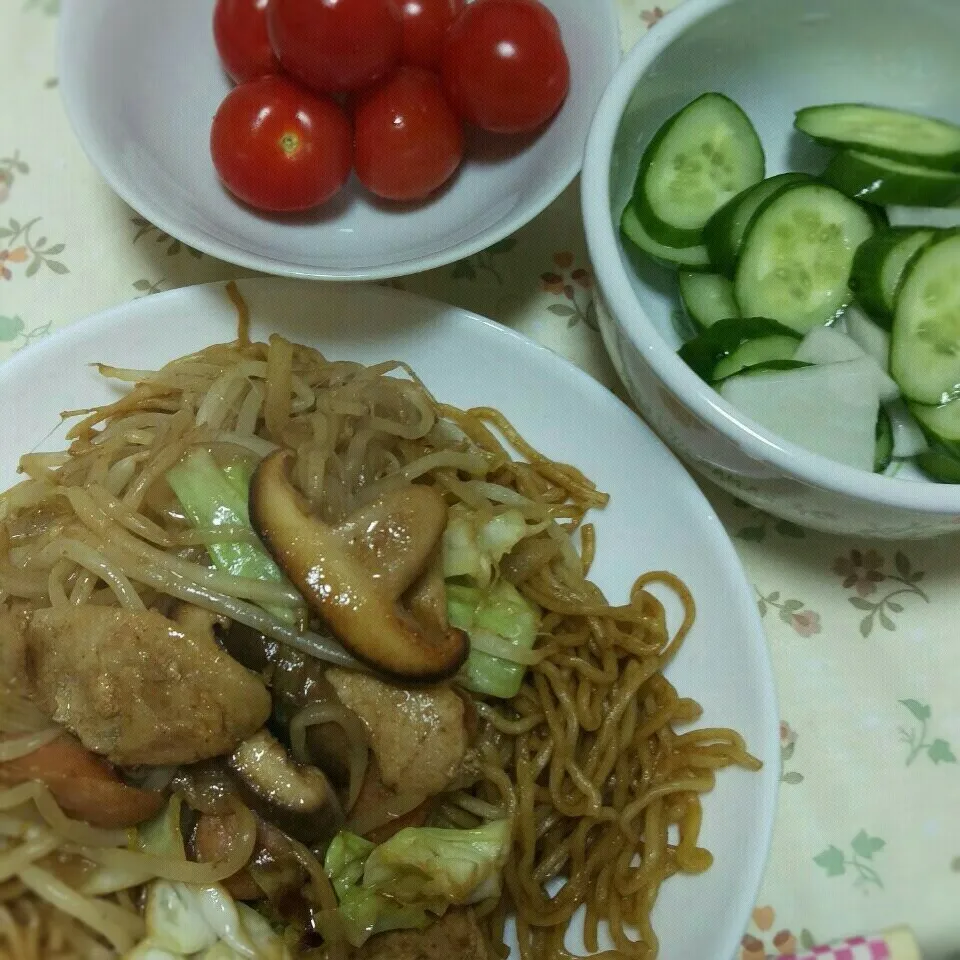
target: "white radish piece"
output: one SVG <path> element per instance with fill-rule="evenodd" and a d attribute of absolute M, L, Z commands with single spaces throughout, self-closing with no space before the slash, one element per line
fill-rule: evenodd
<path fill-rule="evenodd" d="M 951 228 L 960 227 L 960 207 L 926 208 L 891 206 L 886 209 L 891 226 L 910 226 L 936 228 Z"/>
<path fill-rule="evenodd" d="M 919 425 L 901 398 L 885 406 L 892 427 L 893 445 L 892 456 L 897 459 L 905 459 L 913 457 L 927 451 L 929 447 L 926 437 Z"/>
<path fill-rule="evenodd" d="M 768 371 L 731 377 L 720 386 L 719 394 L 741 412 L 780 437 L 837 462 L 869 472 L 873 470 L 879 400 L 873 362 L 862 359 L 781 371 Z"/>
<path fill-rule="evenodd" d="M 873 371 L 879 396 L 885 403 L 894 400 L 900 395 L 899 388 L 886 371 L 849 336 L 831 328 L 825 327 L 817 327 L 810 331 L 804 338 L 793 357 L 794 360 L 820 365 L 847 362 L 856 362 L 868 364 Z"/>
<path fill-rule="evenodd" d="M 889 370 L 890 346 L 890 334 L 875 323 L 870 318 L 865 312 L 855 305 L 851 305 L 845 312 L 844 317 L 848 336 L 856 342 L 866 354 L 870 356 L 880 365 L 883 370 Z"/>

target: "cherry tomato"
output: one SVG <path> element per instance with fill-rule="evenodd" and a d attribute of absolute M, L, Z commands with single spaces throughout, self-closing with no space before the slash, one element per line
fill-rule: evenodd
<path fill-rule="evenodd" d="M 556 19 L 548 9 L 536 0 L 477 0 L 465 8 L 448 32 L 443 54 L 442 73 L 445 88 L 453 106 L 466 120 L 483 129 L 499 133 L 519 133 L 537 129 L 555 114 L 565 99 L 569 88 L 569 65 Z"/>
<path fill-rule="evenodd" d="M 386 75 L 399 63 L 402 45 L 402 28 L 399 14 L 391 0 L 271 0 L 267 12 L 268 31 L 273 48 L 284 68 L 316 92 L 337 93 L 360 89 L 370 85 Z"/>
<path fill-rule="evenodd" d="M 394 0 L 401 16 L 403 29 L 403 42 L 402 59 L 404 63 L 435 70 L 439 70 L 446 32 L 464 6 L 464 0 Z"/>
<path fill-rule="evenodd" d="M 235 83 L 241 83 L 280 71 L 280 65 L 275 56 L 268 37 L 266 15 L 268 0 L 217 0 L 213 21 L 214 38 L 218 53 L 225 70 Z"/>
<path fill-rule="evenodd" d="M 350 122 L 340 107 L 332 99 L 316 96 L 283 77 L 274 76 L 259 79 L 236 87 L 228 94 L 215 115 L 211 132 L 211 153 L 216 170 L 224 184 L 238 198 L 259 209 L 275 212 L 304 210 L 320 205 L 336 193 L 349 177 L 352 160 L 352 134 Z"/>
<path fill-rule="evenodd" d="M 463 160 L 464 136 L 461 123 L 444 96 L 441 84 L 435 75 L 420 68 L 404 66 L 383 84 L 361 95 L 357 100 L 355 114 L 356 171 L 361 182 L 376 195 L 390 200 L 407 201 L 424 199 L 452 176 Z"/>

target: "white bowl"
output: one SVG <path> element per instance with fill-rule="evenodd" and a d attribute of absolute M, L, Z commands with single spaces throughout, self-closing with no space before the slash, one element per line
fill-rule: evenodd
<path fill-rule="evenodd" d="M 576 464 L 612 497 L 606 509 L 590 513 L 597 530 L 597 557 L 590 574 L 613 602 L 625 601 L 635 576 L 643 570 L 670 569 L 688 584 L 697 602 L 697 619 L 666 674 L 682 695 L 695 697 L 705 709 L 699 726 L 733 726 L 765 765 L 757 774 L 734 768 L 719 773 L 715 790 L 704 798 L 704 822 L 698 842 L 714 852 L 715 864 L 704 875 L 675 877 L 664 883 L 653 916 L 664 960 L 731 960 L 754 906 L 772 829 L 780 774 L 778 713 L 768 652 L 753 593 L 721 523 L 690 477 L 638 418 L 591 377 L 550 351 L 496 323 L 458 309 L 395 290 L 371 286 L 306 284 L 258 277 L 239 284 L 252 312 L 254 337 L 261 339 L 274 332 L 318 348 L 328 357 L 374 363 L 394 358 L 408 361 L 438 398 L 462 406 L 495 405 L 535 447 L 552 457 Z M 220 284 L 189 287 L 132 301 L 64 330 L 0 366 L 0 408 L 18 411 L 0 434 L 0 490 L 17 481 L 16 461 L 28 449 L 62 449 L 65 427 L 50 432 L 60 421 L 59 411 L 108 402 L 119 394 L 91 365 L 95 361 L 150 369 L 181 355 L 236 336 L 236 315 Z M 683 612 L 674 598 L 654 587 L 666 604 L 670 629 L 678 627 Z M 572 923 L 567 946 L 582 954 L 582 913 Z"/>
<path fill-rule="evenodd" d="M 869 537 L 928 537 L 960 529 L 960 487 L 878 476 L 845 467 L 788 443 L 741 415 L 695 375 L 674 353 L 680 342 L 670 318 L 678 304 L 671 274 L 627 252 L 619 239 L 618 221 L 631 191 L 639 159 L 650 138 L 666 118 L 701 93 L 715 89 L 734 98 L 752 118 L 766 149 L 768 175 L 792 169 L 820 172 L 825 152 L 792 132 L 793 111 L 806 105 L 840 101 L 870 101 L 960 121 L 959 2 L 950 0 L 688 0 L 653 28 L 624 60 L 602 101 L 589 136 L 583 175 L 583 207 L 587 237 L 605 308 L 599 312 L 604 341 L 630 394 L 648 421 L 686 462 L 741 499 L 791 521 L 825 531 Z"/>
<path fill-rule="evenodd" d="M 264 217 L 237 202 L 221 187 L 210 159 L 209 130 L 214 113 L 231 86 L 219 64 L 212 35 L 212 0 L 64 0 L 60 21 L 59 84 L 69 118 L 86 153 L 110 186 L 134 209 L 172 236 L 215 257 L 268 273 L 316 278 L 369 279 L 397 276 L 434 268 L 478 252 L 520 228 L 552 202 L 579 172 L 589 122 L 621 55 L 614 0 L 545 0 L 559 21 L 571 66 L 571 93 L 557 117 L 539 137 L 520 141 L 475 135 L 465 164 L 453 182 L 429 203 L 401 206 L 377 202 L 353 177 L 345 190 L 318 211 L 298 217 Z"/>

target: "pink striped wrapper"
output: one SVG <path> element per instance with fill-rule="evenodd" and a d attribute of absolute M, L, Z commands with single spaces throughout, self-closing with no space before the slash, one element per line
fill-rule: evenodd
<path fill-rule="evenodd" d="M 909 928 L 899 927 L 876 934 L 852 937 L 829 945 L 817 946 L 806 952 L 788 956 L 778 957 L 778 960 L 922 960 L 915 938 Z"/>

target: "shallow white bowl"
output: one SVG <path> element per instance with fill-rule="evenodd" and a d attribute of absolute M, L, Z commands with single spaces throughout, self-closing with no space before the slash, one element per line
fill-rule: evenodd
<path fill-rule="evenodd" d="M 695 697 L 705 707 L 701 726 L 734 726 L 765 765 L 761 772 L 721 771 L 715 791 L 705 797 L 701 843 L 714 853 L 715 865 L 702 876 L 678 876 L 665 884 L 653 915 L 664 960 L 731 960 L 755 902 L 772 828 L 779 777 L 779 723 L 767 649 L 753 594 L 721 523 L 682 466 L 631 411 L 585 373 L 541 346 L 476 315 L 408 294 L 377 287 L 315 284 L 262 278 L 239 284 L 253 314 L 253 336 L 263 340 L 271 331 L 319 348 L 328 357 L 373 363 L 389 359 L 407 360 L 438 398 L 461 406 L 494 405 L 503 411 L 530 442 L 551 457 L 574 463 L 612 496 L 608 507 L 591 515 L 597 531 L 597 558 L 591 575 L 613 602 L 625 601 L 636 574 L 649 569 L 670 569 L 688 584 L 698 604 L 697 622 L 666 674 L 683 695 Z M 65 330 L 0 365 L 0 408 L 17 412 L 0 434 L 0 490 L 14 482 L 18 456 L 36 447 L 59 449 L 63 439 L 58 412 L 108 401 L 118 395 L 89 365 L 99 360 L 126 367 L 153 368 L 177 356 L 236 336 L 236 315 L 219 285 L 192 287 L 135 300 Z M 667 605 L 669 626 L 677 627 L 681 611 L 669 595 L 657 591 Z M 582 953 L 581 928 L 575 920 L 567 944 Z"/>
<path fill-rule="evenodd" d="M 625 250 L 617 229 L 643 150 L 662 121 L 698 95 L 712 89 L 733 97 L 752 118 L 766 149 L 768 175 L 795 168 L 815 173 L 823 169 L 825 152 L 791 130 L 794 110 L 807 105 L 840 101 L 869 101 L 960 121 L 960 57 L 956 56 L 960 27 L 960 2 L 943 0 L 687 0 L 645 36 L 620 67 L 602 101 L 590 133 L 583 174 L 583 208 L 588 241 L 604 304 L 599 316 L 605 342 L 629 392 L 649 422 L 686 462 L 743 500 L 794 522 L 826 531 L 870 537 L 927 537 L 960 530 L 960 487 L 883 477 L 844 467 L 778 438 L 736 411 L 700 379 L 674 354 L 680 342 L 670 317 L 678 305 L 675 282 L 670 273 Z"/>
<path fill-rule="evenodd" d="M 541 212 L 571 182 L 580 169 L 587 130 L 596 106 L 621 56 L 614 0 L 544 0 L 559 21 L 571 66 L 571 93 L 557 117 L 538 138 L 519 140 L 473 134 L 467 160 L 455 179 L 434 199 L 420 206 L 379 203 L 354 178 L 330 203 L 310 214 L 291 217 L 263 216 L 234 200 L 220 184 L 209 156 L 209 130 L 214 113 L 231 86 L 218 61 L 211 30 L 213 0 L 64 0 L 60 21 L 59 84 L 69 118 L 86 153 L 110 186 L 134 209 L 172 236 L 215 257 L 268 273 L 315 278 L 368 279 L 397 276 L 434 268 L 470 255 L 509 235 Z"/>

